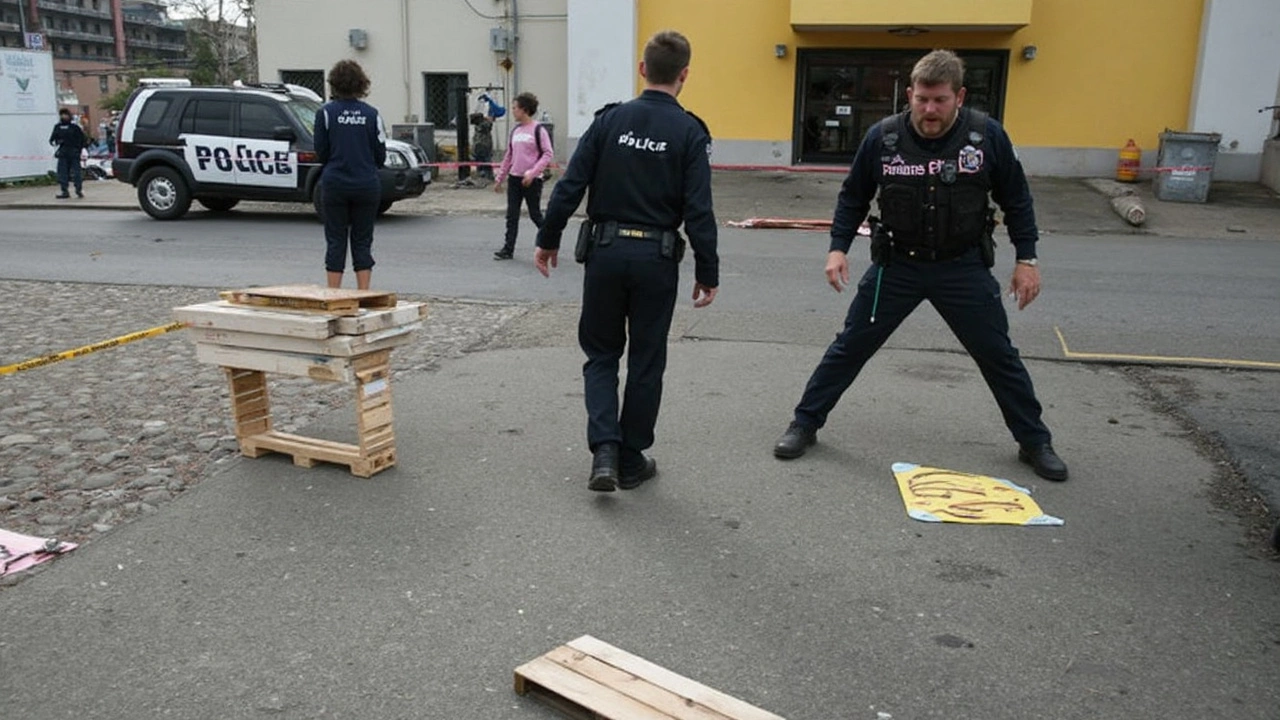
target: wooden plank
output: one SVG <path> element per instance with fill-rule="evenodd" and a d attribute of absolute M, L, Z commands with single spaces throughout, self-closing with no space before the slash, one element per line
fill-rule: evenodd
<path fill-rule="evenodd" d="M 350 382 L 355 379 L 349 358 L 345 358 L 277 352 L 202 343 L 196 343 L 196 356 L 198 361 L 229 367 L 311 378 L 316 380 Z"/>
<path fill-rule="evenodd" d="M 422 326 L 419 322 L 364 335 L 336 335 L 321 339 L 294 337 L 263 333 L 255 333 L 209 328 L 193 328 L 188 332 L 196 342 L 286 352 L 344 357 L 349 357 L 404 345 L 412 339 L 410 334 Z"/>
<path fill-rule="evenodd" d="M 355 316 L 337 318 L 334 325 L 336 333 L 346 335 L 360 335 L 421 321 L 428 314 L 428 306 L 423 303 L 400 301 L 393 309 L 377 310 L 362 310 Z"/>
<path fill-rule="evenodd" d="M 566 645 L 547 653 L 543 657 L 594 681 L 679 720 L 735 720 L 733 717 L 717 712 L 666 688 L 658 686 Z"/>
<path fill-rule="evenodd" d="M 223 299 L 236 304 L 294 310 L 329 312 L 340 315 L 357 315 L 361 308 L 374 309 L 394 309 L 397 303 L 395 294 L 386 292 L 323 287 L 316 285 L 285 285 L 224 291 L 219 294 Z"/>
<path fill-rule="evenodd" d="M 515 672 L 517 678 L 524 678 L 524 683 L 517 681 L 517 691 L 523 687 L 525 693 L 539 697 L 536 688 L 540 688 L 552 695 L 565 699 L 582 708 L 612 720 L 673 720 L 671 716 L 592 680 L 543 657 L 539 657 L 517 668 Z"/>
<path fill-rule="evenodd" d="M 779 716 L 684 677 L 644 659 L 631 654 L 587 634 L 568 643 L 569 647 L 601 660 L 613 666 L 693 701 L 736 720 L 785 720 Z"/>
<path fill-rule="evenodd" d="M 373 410 L 360 413 L 361 422 L 360 425 L 365 430 L 370 430 L 391 425 L 393 421 L 392 407 L 388 404 Z"/>
<path fill-rule="evenodd" d="M 257 333 L 312 339 L 323 339 L 332 336 L 335 330 L 335 318 L 321 315 L 306 315 L 240 307 L 224 301 L 218 301 L 177 308 L 172 312 L 175 320 L 187 323 L 193 328 L 208 328 L 230 331 Z"/>

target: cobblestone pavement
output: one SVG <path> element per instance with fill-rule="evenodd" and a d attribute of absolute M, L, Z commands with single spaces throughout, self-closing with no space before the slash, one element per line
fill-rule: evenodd
<path fill-rule="evenodd" d="M 161 505 L 208 477 L 212 468 L 240 457 L 231 427 L 227 383 L 220 369 L 196 362 L 193 343 L 179 331 L 0 377 L 0 526 L 8 530 L 81 543 L 141 515 L 156 512 Z M 59 352 L 171 322 L 171 308 L 218 298 L 213 289 L 0 281 L 0 296 L 4 297 L 2 365 Z M 527 305 L 401 297 L 428 302 L 430 311 L 423 328 L 392 354 L 394 375 L 431 371 L 442 361 L 486 345 L 503 326 L 530 311 Z M 272 419 L 278 430 L 297 431 L 322 414 L 350 403 L 351 388 L 344 384 L 271 377 Z M 0 584 L 13 584 L 48 564 L 0 580 Z"/>

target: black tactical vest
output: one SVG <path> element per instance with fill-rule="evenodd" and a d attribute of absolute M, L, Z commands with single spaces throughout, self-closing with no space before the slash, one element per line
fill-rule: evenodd
<path fill-rule="evenodd" d="M 961 107 L 957 121 L 958 126 L 942 151 L 933 154 L 921 148 L 909 131 L 909 111 L 881 120 L 882 146 L 882 175 L 879 199 L 881 218 L 899 249 L 929 249 L 944 257 L 958 254 L 978 244 L 985 231 L 990 186 L 989 149 L 985 144 L 987 113 Z"/>

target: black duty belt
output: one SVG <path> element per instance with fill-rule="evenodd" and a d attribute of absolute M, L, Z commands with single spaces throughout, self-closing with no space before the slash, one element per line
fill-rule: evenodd
<path fill-rule="evenodd" d="M 942 262 L 959 257 L 976 248 L 976 244 L 958 248 L 945 248 L 941 249 L 917 246 L 902 246 L 896 243 L 893 247 L 894 255 L 901 259 L 919 262 Z"/>
<path fill-rule="evenodd" d="M 671 231 L 644 225 L 621 224 L 612 221 L 597 224 L 598 237 L 617 237 L 630 239 L 651 240 L 661 240 L 666 233 Z"/>

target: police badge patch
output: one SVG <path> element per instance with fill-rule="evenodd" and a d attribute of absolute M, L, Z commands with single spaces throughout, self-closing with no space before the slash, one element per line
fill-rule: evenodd
<path fill-rule="evenodd" d="M 967 145 L 960 150 L 958 161 L 959 165 L 959 172 L 969 174 L 980 172 L 983 162 L 983 151 L 976 148 L 971 145 Z"/>

